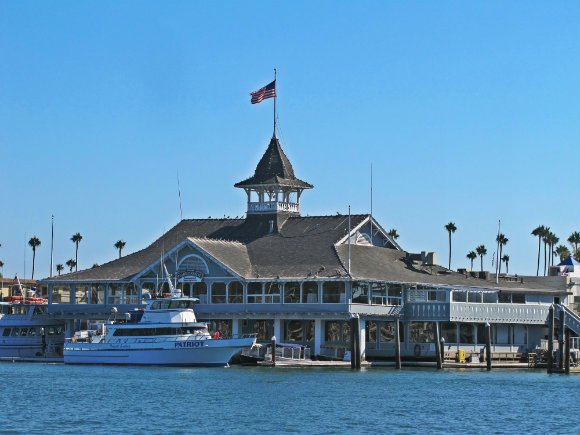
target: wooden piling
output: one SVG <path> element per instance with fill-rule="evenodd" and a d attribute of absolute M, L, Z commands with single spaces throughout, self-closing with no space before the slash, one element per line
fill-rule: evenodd
<path fill-rule="evenodd" d="M 354 316 L 350 318 L 350 341 L 351 347 L 350 345 L 351 355 L 350 361 L 351 363 L 351 369 L 356 369 L 356 352 L 355 333 L 355 329 L 356 327 L 355 322 L 355 318 Z"/>
<path fill-rule="evenodd" d="M 553 305 L 549 307 L 548 324 L 548 339 L 547 372 L 552 374 L 553 368 L 553 350 L 554 328 L 554 307 Z"/>
<path fill-rule="evenodd" d="M 361 369 L 361 348 L 360 343 L 361 329 L 361 325 L 360 318 L 357 314 L 354 318 L 355 347 L 355 369 Z"/>
<path fill-rule="evenodd" d="M 559 370 L 564 371 L 564 358 L 565 360 L 564 354 L 565 354 L 564 350 L 565 344 L 564 346 L 565 339 L 564 341 L 565 331 L 565 315 L 564 308 L 560 307 L 559 317 L 560 325 L 558 337 L 559 349 L 558 348 L 559 358 L 559 363 L 558 361 Z"/>
<path fill-rule="evenodd" d="M 276 337 L 274 336 L 273 335 L 271 339 L 272 353 L 272 366 L 275 367 L 276 365 Z"/>
<path fill-rule="evenodd" d="M 435 351 L 437 367 L 438 370 L 442 369 L 441 349 L 440 346 L 440 333 L 439 322 L 434 322 L 435 330 Z"/>
<path fill-rule="evenodd" d="M 399 321 L 397 318 L 395 321 L 395 365 L 396 369 L 401 369 L 401 362 L 400 343 L 400 328 Z"/>
<path fill-rule="evenodd" d="M 491 370 L 492 366 L 491 344 L 491 326 L 488 322 L 485 325 L 485 329 L 486 351 L 486 366 L 488 371 Z"/>
<path fill-rule="evenodd" d="M 566 374 L 570 374 L 570 330 L 566 328 L 565 334 L 564 355 L 565 360 L 564 361 L 564 369 Z"/>

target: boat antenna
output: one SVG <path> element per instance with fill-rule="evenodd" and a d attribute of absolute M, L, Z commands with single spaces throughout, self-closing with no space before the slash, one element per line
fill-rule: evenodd
<path fill-rule="evenodd" d="M 179 200 L 180 216 L 180 221 L 183 220 L 182 202 L 180 188 L 179 173 L 177 169 L 177 178 L 178 196 Z"/>

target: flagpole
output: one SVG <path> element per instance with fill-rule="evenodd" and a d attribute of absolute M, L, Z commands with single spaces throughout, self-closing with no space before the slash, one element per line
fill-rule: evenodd
<path fill-rule="evenodd" d="M 276 101 L 277 97 L 275 92 L 274 99 L 274 125 L 273 138 L 276 138 Z M 276 68 L 274 68 L 274 90 L 276 87 L 276 82 L 277 72 Z"/>

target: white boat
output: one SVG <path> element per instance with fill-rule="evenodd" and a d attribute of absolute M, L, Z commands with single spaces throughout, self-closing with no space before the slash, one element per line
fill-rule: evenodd
<path fill-rule="evenodd" d="M 209 334 L 206 323 L 197 322 L 193 308 L 197 298 L 174 297 L 166 299 L 159 299 L 150 301 L 144 311 L 132 315 L 120 321 L 109 321 L 100 325 L 99 330 L 79 331 L 72 339 L 65 341 L 64 352 L 64 363 L 69 364 L 157 365 L 178 366 L 226 366 L 233 356 L 255 343 L 255 336 L 246 336 L 239 338 L 218 338 Z"/>
<path fill-rule="evenodd" d="M 0 302 L 0 358 L 62 358 L 62 352 L 64 341 L 64 326 L 62 322 L 51 319 L 47 316 L 47 305 L 37 298 L 29 298 L 25 300 L 12 300 L 8 302 Z M 17 297 L 10 297 L 11 300 Z"/>

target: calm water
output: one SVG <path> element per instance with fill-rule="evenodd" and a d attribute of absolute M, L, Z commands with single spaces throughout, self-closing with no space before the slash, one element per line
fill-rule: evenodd
<path fill-rule="evenodd" d="M 319 434 L 446 433 L 580 434 L 580 375 L 548 375 L 542 372 L 514 371 L 457 371 L 369 369 L 358 372 L 342 369 L 280 369 L 239 367 L 203 369 L 112 367 L 89 367 L 17 363 L 0 363 L 1 392 L 0 397 L 0 433 L 125 434 L 161 433 L 190 434 L 266 434 L 289 433 Z"/>

